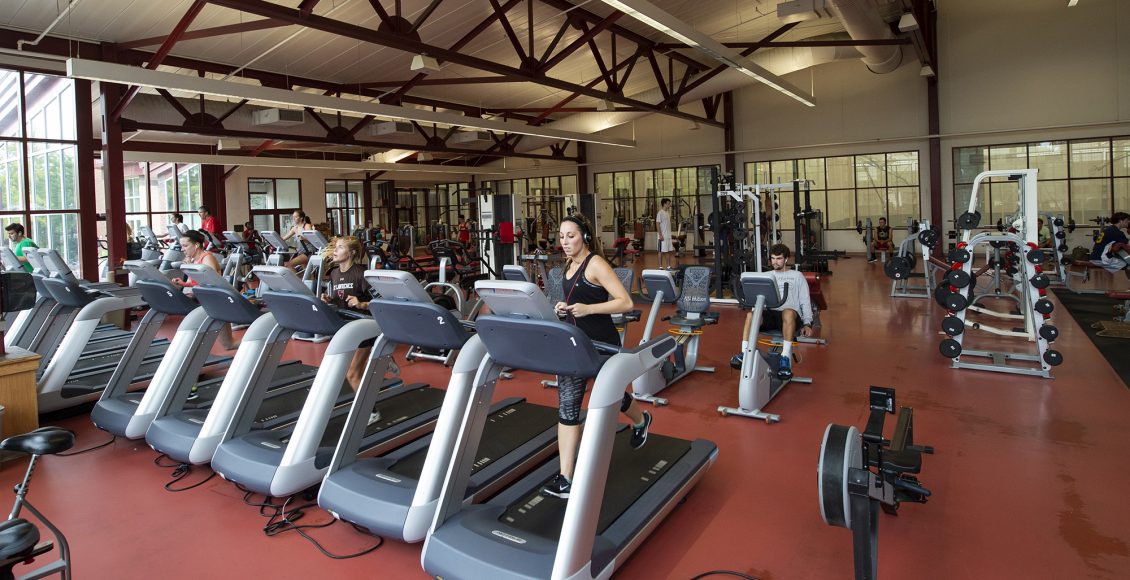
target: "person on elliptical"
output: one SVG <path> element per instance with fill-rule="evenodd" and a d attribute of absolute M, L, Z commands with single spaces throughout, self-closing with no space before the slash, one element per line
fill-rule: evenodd
<path fill-rule="evenodd" d="M 771 273 L 779 292 L 786 299 L 779 307 L 762 312 L 761 330 L 768 331 L 781 330 L 784 345 L 778 370 L 778 378 L 785 380 L 792 378 L 792 344 L 798 333 L 798 320 L 800 323 L 799 334 L 806 338 L 812 336 L 813 311 L 807 281 L 801 272 L 788 268 L 788 262 L 791 255 L 790 249 L 785 244 L 776 244 L 769 249 Z M 742 343 L 742 351 L 731 359 L 731 365 L 740 368 L 752 322 L 752 311 L 747 315 L 743 326 Z"/>
<path fill-rule="evenodd" d="M 872 258 L 868 261 L 872 262 L 876 261 L 882 252 L 890 252 L 892 248 L 891 235 L 891 229 L 885 217 L 880 217 L 878 221 L 878 225 L 875 229 L 875 236 L 872 242 Z"/>
<path fill-rule="evenodd" d="M 1090 257 L 1091 261 L 1100 265 L 1111 272 L 1124 271 L 1130 278 L 1130 265 L 1127 261 L 1126 257 L 1130 251 L 1130 239 L 1124 231 L 1130 224 L 1130 214 L 1123 212 L 1117 212 L 1110 218 L 1110 224 L 1103 228 L 1096 237 Z"/>
<path fill-rule="evenodd" d="M 630 295 L 606 260 L 602 256 L 599 239 L 593 236 L 591 227 L 584 215 L 579 214 L 563 218 L 559 227 L 559 242 L 567 259 L 561 290 L 565 300 L 554 305 L 557 313 L 565 317 L 565 321 L 578 327 L 592 340 L 619 345 L 621 340 L 610 315 L 629 311 L 633 305 Z M 583 398 L 587 387 L 587 378 L 558 376 L 559 415 L 558 438 L 560 457 L 560 472 L 542 490 L 543 494 L 568 499 L 582 431 L 581 411 Z M 631 447 L 640 448 L 646 443 L 651 414 L 641 410 L 636 400 L 626 391 L 620 410 L 632 421 Z"/>
<path fill-rule="evenodd" d="M 293 257 L 283 265 L 288 268 L 298 271 L 308 263 L 310 255 L 313 253 L 313 248 L 305 241 L 301 235 L 302 231 L 315 230 L 308 216 L 301 210 L 294 210 L 292 213 L 292 225 L 282 239 L 286 241 L 293 237 L 296 239 L 296 245 L 297 251 Z"/>

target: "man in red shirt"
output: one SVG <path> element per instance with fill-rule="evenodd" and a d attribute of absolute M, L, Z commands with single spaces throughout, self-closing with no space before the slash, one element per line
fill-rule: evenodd
<path fill-rule="evenodd" d="M 214 216 L 210 212 L 208 206 L 203 205 L 198 208 L 199 217 L 201 218 L 201 229 L 209 232 L 218 237 L 220 236 L 221 232 Z"/>

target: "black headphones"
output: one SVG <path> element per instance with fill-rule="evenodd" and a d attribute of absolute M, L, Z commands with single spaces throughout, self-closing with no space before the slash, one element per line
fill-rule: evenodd
<path fill-rule="evenodd" d="M 587 226 L 579 219 L 573 216 L 566 216 L 562 221 L 569 221 L 577 225 L 581 232 L 584 243 L 591 246 L 592 238 Z"/>

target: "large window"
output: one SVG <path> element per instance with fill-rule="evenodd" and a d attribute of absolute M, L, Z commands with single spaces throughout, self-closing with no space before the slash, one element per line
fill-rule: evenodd
<path fill-rule="evenodd" d="M 325 187 L 327 214 L 327 222 L 331 232 L 336 235 L 347 235 L 363 225 L 360 213 L 364 185 L 362 180 L 325 180 Z"/>
<path fill-rule="evenodd" d="M 967 210 L 975 175 L 987 170 L 1038 168 L 1037 205 L 1041 214 L 1067 215 L 1079 223 L 1110 216 L 1114 211 L 1125 211 L 1130 205 L 1130 137 L 1061 141 L 1050 141 L 957 148 L 953 149 L 955 206 L 957 215 Z M 990 224 L 1017 211 L 1017 189 L 1016 184 L 1003 179 L 984 184 L 979 192 L 982 224 Z"/>
<path fill-rule="evenodd" d="M 301 179 L 248 178 L 249 214 L 255 228 L 260 231 L 271 231 L 280 232 L 291 227 L 291 215 L 296 210 L 301 209 Z"/>
<path fill-rule="evenodd" d="M 0 70 L 0 228 L 16 222 L 24 224 L 28 236 L 40 246 L 57 250 L 74 271 L 79 271 L 77 158 L 74 91 L 72 80 L 55 76 Z"/>
<path fill-rule="evenodd" d="M 619 236 L 633 236 L 637 222 L 645 232 L 655 231 L 654 220 L 659 208 L 659 200 L 666 198 L 672 200 L 672 224 L 674 229 L 689 227 L 696 213 L 711 214 L 713 188 L 711 182 L 712 170 L 718 166 L 697 166 L 594 174 L 595 191 L 598 197 L 598 221 L 601 231 Z"/>
<path fill-rule="evenodd" d="M 746 184 L 779 184 L 799 179 L 809 180 L 809 208 L 823 212 L 826 229 L 854 229 L 858 220 L 869 218 L 876 222 L 881 217 L 886 217 L 890 223 L 897 225 L 919 217 L 920 203 L 918 151 L 899 152 L 746 163 Z M 783 191 L 779 196 L 781 227 L 788 230 L 794 227 L 795 202 L 792 191 Z M 804 204 L 802 187 L 801 204 Z"/>
<path fill-rule="evenodd" d="M 144 162 L 126 162 L 123 166 L 126 221 L 134 235 L 140 234 L 139 227 L 150 226 L 156 235 L 164 237 L 171 222 L 170 213 L 180 213 L 186 225 L 193 229 L 200 228 L 201 222 L 197 211 L 202 203 L 202 189 L 201 166 L 196 164 L 150 163 Z M 101 174 L 101 160 L 95 162 L 96 173 Z M 99 212 L 104 211 L 104 204 L 100 203 Z"/>

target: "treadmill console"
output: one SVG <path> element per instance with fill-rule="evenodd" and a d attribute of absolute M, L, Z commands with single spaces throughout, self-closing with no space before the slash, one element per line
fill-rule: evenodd
<path fill-rule="evenodd" d="M 424 303 L 432 303 L 431 295 L 423 289 L 418 280 L 410 273 L 405 271 L 386 269 L 373 269 L 365 272 L 364 276 L 369 285 L 382 299 Z"/>
<path fill-rule="evenodd" d="M 288 244 L 280 236 L 277 232 L 268 230 L 260 232 L 260 235 L 267 244 L 271 246 L 277 251 L 285 251 L 289 250 Z"/>
<path fill-rule="evenodd" d="M 181 269 L 188 277 L 202 287 L 209 287 L 232 288 L 231 284 L 217 272 L 208 266 L 201 264 L 182 264 Z"/>
<path fill-rule="evenodd" d="M 495 314 L 503 316 L 515 316 L 523 318 L 539 319 L 556 321 L 560 319 L 553 306 L 539 288 L 532 283 L 506 280 L 480 280 L 475 283 L 475 291 Z"/>
<path fill-rule="evenodd" d="M 262 265 L 253 267 L 252 273 L 268 286 L 272 291 L 287 292 L 301 294 L 312 295 L 313 293 L 309 287 L 296 275 L 294 271 L 288 268 L 280 266 L 268 266 Z"/>
<path fill-rule="evenodd" d="M 305 230 L 300 232 L 300 235 L 318 251 L 322 250 L 328 246 L 329 242 L 322 233 L 316 230 Z"/>

